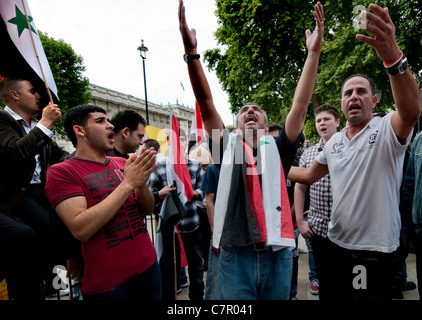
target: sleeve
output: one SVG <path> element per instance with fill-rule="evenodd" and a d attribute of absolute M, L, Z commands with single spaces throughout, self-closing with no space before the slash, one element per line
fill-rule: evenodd
<path fill-rule="evenodd" d="M 299 167 L 307 167 L 306 159 L 310 149 L 308 149 L 304 151 L 301 156 L 299 160 Z"/>
<path fill-rule="evenodd" d="M 404 177 L 402 185 L 400 201 L 400 212 L 402 220 L 402 227 L 401 232 L 402 236 L 406 237 L 410 236 L 412 228 L 412 208 L 415 189 L 415 173 L 414 162 L 415 150 L 417 146 L 416 139 L 415 140 L 409 158 L 405 172 Z"/>
<path fill-rule="evenodd" d="M 203 182 L 201 188 L 202 191 L 209 193 L 215 193 L 217 192 L 218 180 L 218 173 L 214 164 L 210 164 L 207 169 L 205 173 Z"/>
<path fill-rule="evenodd" d="M 328 165 L 327 155 L 328 151 L 329 150 L 331 149 L 331 145 L 334 140 L 333 138 L 337 133 L 327 142 L 327 143 L 324 147 L 324 149 L 320 152 L 318 154 L 315 159 L 318 163 L 325 165 Z"/>
<path fill-rule="evenodd" d="M 47 178 L 45 190 L 45 193 L 53 208 L 54 208 L 61 202 L 69 198 L 80 196 L 85 196 L 83 188 L 80 184 L 75 178 L 71 171 L 61 164 L 57 164 L 49 168 L 47 172 Z"/>
<path fill-rule="evenodd" d="M 195 191 L 197 191 L 200 195 L 202 201 L 205 197 L 205 192 L 201 190 L 201 187 L 203 183 L 204 175 L 201 163 L 198 163 L 197 175 L 196 180 L 195 187 Z"/>
<path fill-rule="evenodd" d="M 19 124 L 12 118 L 8 116 L 4 112 L 0 114 L 0 150 L 2 157 L 6 157 L 15 160 L 20 160 L 34 156 L 40 152 L 44 146 L 51 142 L 51 140 L 39 127 L 35 127 L 27 134 L 23 137 L 20 137 L 17 130 L 19 130 Z"/>
<path fill-rule="evenodd" d="M 295 144 L 294 145 L 290 145 L 285 131 L 285 127 L 284 126 L 282 130 L 280 133 L 275 139 L 276 144 L 279 152 L 283 167 L 284 174 L 287 179 L 287 177 L 291 166 L 296 154 L 297 148 L 298 150 L 300 139 L 299 140 L 300 136 L 298 138 Z"/>

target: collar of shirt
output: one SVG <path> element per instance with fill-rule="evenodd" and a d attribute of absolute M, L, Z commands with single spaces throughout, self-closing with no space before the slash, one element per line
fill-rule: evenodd
<path fill-rule="evenodd" d="M 44 134 L 51 138 L 53 137 L 53 132 L 49 129 L 42 125 L 38 123 L 38 121 L 32 118 L 31 119 L 31 123 L 29 124 L 19 115 L 10 108 L 6 106 L 4 109 L 7 112 L 17 121 L 22 124 L 22 126 L 27 134 L 36 126 L 43 131 Z"/>
<path fill-rule="evenodd" d="M 18 114 L 13 110 L 7 106 L 3 109 L 7 112 L 16 120 L 19 122 L 20 121 L 22 121 L 24 125 L 26 131 L 26 128 L 32 129 L 35 125 L 36 127 L 37 122 L 36 120 L 31 118 L 31 123 L 29 124 Z"/>
<path fill-rule="evenodd" d="M 10 108 L 6 106 L 4 109 L 7 112 L 17 121 L 21 123 L 27 135 L 30 131 L 30 130 L 36 126 L 38 122 L 34 119 L 31 118 L 31 123 L 29 124 L 19 115 Z M 39 157 L 38 153 L 36 156 L 35 154 L 36 166 L 30 183 L 33 184 L 40 184 L 41 182 L 41 166 Z"/>

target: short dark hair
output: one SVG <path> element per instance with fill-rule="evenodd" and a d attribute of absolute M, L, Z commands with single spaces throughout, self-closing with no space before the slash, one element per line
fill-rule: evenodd
<path fill-rule="evenodd" d="M 148 126 L 144 118 L 138 113 L 132 110 L 125 110 L 119 112 L 113 116 L 110 122 L 114 127 L 113 131 L 117 134 L 119 132 L 123 129 L 127 127 L 131 132 L 137 129 L 140 122 L 144 127 Z"/>
<path fill-rule="evenodd" d="M 63 118 L 63 122 L 65 130 L 75 149 L 77 145 L 77 140 L 73 128 L 75 125 L 84 126 L 86 125 L 90 113 L 98 112 L 106 114 L 106 111 L 102 108 L 95 105 L 89 104 L 82 105 L 76 106 L 67 110 Z"/>
<path fill-rule="evenodd" d="M 364 78 L 369 82 L 371 90 L 373 97 L 375 94 L 375 85 L 371 78 L 370 79 L 367 75 L 361 74 L 354 74 L 350 76 L 342 83 L 341 90 L 341 96 L 343 93 L 343 89 L 346 82 L 351 79 L 356 77 L 360 77 Z"/>
<path fill-rule="evenodd" d="M 314 115 L 315 117 L 320 113 L 325 111 L 333 115 L 334 119 L 337 120 L 340 118 L 340 114 L 338 110 L 336 108 L 329 104 L 323 104 L 315 109 L 314 111 Z"/>
<path fill-rule="evenodd" d="M 153 148 L 158 152 L 160 148 L 160 145 L 158 141 L 154 139 L 148 139 L 144 141 L 144 145 L 146 149 L 148 149 L 152 147 Z"/>
<path fill-rule="evenodd" d="M 9 92 L 11 90 L 17 90 L 21 88 L 21 82 L 25 80 L 23 78 L 15 77 L 5 77 L 4 79 L 0 81 L 0 95 L 6 105 L 10 101 Z"/>
<path fill-rule="evenodd" d="M 282 131 L 282 127 L 280 125 L 276 124 L 271 124 L 270 126 L 269 124 L 269 128 L 268 132 L 278 131 Z"/>

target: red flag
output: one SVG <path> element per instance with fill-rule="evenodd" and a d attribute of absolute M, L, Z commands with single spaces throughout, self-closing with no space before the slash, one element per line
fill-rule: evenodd
<path fill-rule="evenodd" d="M 171 185 L 175 182 L 179 197 L 183 205 L 192 199 L 193 193 L 193 188 L 189 172 L 187 166 L 184 153 L 181 146 L 179 136 L 179 124 L 171 109 L 170 114 L 170 125 L 168 147 L 168 153 L 166 163 L 167 182 Z"/>
<path fill-rule="evenodd" d="M 205 142 L 205 133 L 201 116 L 199 109 L 198 103 L 196 101 L 195 111 L 194 109 L 192 120 L 191 134 L 194 133 L 195 135 L 195 142 L 197 146 L 198 146 L 204 142 Z"/>

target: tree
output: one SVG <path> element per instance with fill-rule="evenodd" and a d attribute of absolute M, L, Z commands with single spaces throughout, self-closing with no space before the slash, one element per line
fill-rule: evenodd
<path fill-rule="evenodd" d="M 289 0 L 285 1 L 269 0 L 265 1 L 217 0 L 217 14 L 219 26 L 215 34 L 220 48 L 208 50 L 203 54 L 210 70 L 215 70 L 224 90 L 228 93 L 232 111 L 235 112 L 248 101 L 255 101 L 267 112 L 270 122 L 283 123 L 290 109 L 295 89 L 306 57 L 305 30 L 314 28 L 314 20 L 312 15 L 314 1 Z M 360 13 L 361 5 L 368 7 L 370 1 L 336 0 L 327 0 L 324 4 L 326 29 L 318 76 L 313 98 L 310 105 L 304 130 L 305 136 L 309 139 L 317 135 L 314 124 L 313 109 L 323 103 L 329 103 L 339 109 L 340 89 L 342 81 L 354 73 L 364 73 L 369 75 L 383 92 L 380 110 L 393 107 L 393 101 L 387 74 L 385 69 L 372 48 L 356 40 L 356 34 L 364 32 L 354 29 L 353 21 Z M 399 44 L 409 60 L 412 70 L 415 74 L 422 69 L 422 45 L 419 41 L 422 37 L 422 0 L 397 0 L 393 1 L 377 1 L 382 6 L 388 5 L 390 13 L 396 26 L 396 36 Z"/>
<path fill-rule="evenodd" d="M 89 82 L 88 78 L 84 77 L 83 73 L 86 69 L 83 63 L 83 58 L 75 53 L 71 46 L 63 41 L 62 39 L 56 40 L 41 32 L 39 32 L 40 38 L 53 75 L 55 80 L 60 100 L 58 104 L 63 114 L 68 108 L 78 105 L 88 103 L 90 99 L 91 95 L 89 88 Z M 60 133 L 64 133 L 62 121 L 55 125 L 54 130 Z"/>

